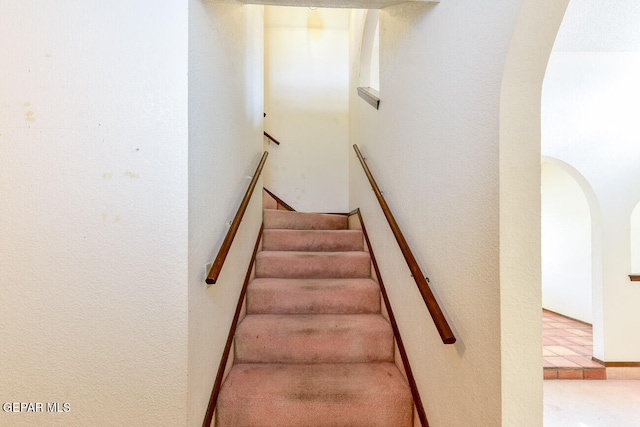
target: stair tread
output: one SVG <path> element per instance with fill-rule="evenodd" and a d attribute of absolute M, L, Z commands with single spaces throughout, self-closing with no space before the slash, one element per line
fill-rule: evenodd
<path fill-rule="evenodd" d="M 377 283 L 370 279 L 361 278 L 345 279 L 299 279 L 257 278 L 250 283 L 247 292 L 247 312 L 258 314 L 274 314 L 281 313 L 303 314 L 380 313 L 380 289 Z"/>
<path fill-rule="evenodd" d="M 342 256 L 347 257 L 369 257 L 369 254 L 365 251 L 297 251 L 293 250 L 289 251 L 278 251 L 264 250 L 256 253 L 256 258 L 268 256 L 273 257 L 277 257 L 298 256 L 306 258 L 316 257 L 325 258 L 333 257 L 333 258 Z"/>
<path fill-rule="evenodd" d="M 275 327 L 275 332 L 279 334 L 298 333 L 311 334 L 311 330 L 321 332 L 327 330 L 331 330 L 338 329 L 343 332 L 347 328 L 370 327 L 388 329 L 391 331 L 391 327 L 388 321 L 378 313 L 376 314 L 247 314 L 238 327 L 237 334 L 246 329 L 250 329 L 257 330 L 265 328 Z"/>
<path fill-rule="evenodd" d="M 363 236 L 361 230 L 304 230 L 282 229 L 266 229 L 263 234 L 263 250 L 286 251 L 315 251 L 319 252 L 332 251 L 364 251 Z"/>
<path fill-rule="evenodd" d="M 261 251 L 256 256 L 256 277 L 310 278 L 371 277 L 370 262 L 370 257 L 368 253 L 363 251 L 335 252 L 282 251 Z"/>
<path fill-rule="evenodd" d="M 264 314 L 290 313 L 297 314 L 315 314 L 380 313 L 380 297 L 378 284 L 370 278 L 307 279 L 265 278 L 256 278 L 249 285 L 247 292 L 247 313 Z"/>
<path fill-rule="evenodd" d="M 265 229 L 304 229 L 308 230 L 323 229 L 348 229 L 348 219 L 346 215 L 334 214 L 310 213 L 281 210 L 267 209 L 263 209 L 263 223 Z"/>
<path fill-rule="evenodd" d="M 240 363 L 344 363 L 393 361 L 393 331 L 387 320 L 379 314 L 248 314 L 237 328 L 235 338 L 236 360 Z"/>
<path fill-rule="evenodd" d="M 414 407 L 411 392 L 406 379 L 394 363 L 394 339 L 392 327 L 380 312 L 380 287 L 371 277 L 371 258 L 364 248 L 362 230 L 349 230 L 347 215 L 318 214 L 265 209 L 263 215 L 264 230 L 262 248 L 255 258 L 255 277 L 249 285 L 246 296 L 246 315 L 237 327 L 234 339 L 234 364 L 222 386 L 216 408 L 216 425 L 220 427 L 242 426 L 261 427 L 412 427 Z"/>
<path fill-rule="evenodd" d="M 347 426 L 365 426 L 369 427 L 384 426 L 407 427 L 412 426 L 413 411 L 411 393 L 406 381 L 393 363 L 352 363 L 348 364 L 321 364 L 311 365 L 289 364 L 236 364 L 228 376 L 219 398 L 217 415 L 220 426 L 234 426 L 238 425 L 295 427 L 318 426 L 328 427 Z"/>
<path fill-rule="evenodd" d="M 379 285 L 371 278 L 255 278 L 249 286 L 274 286 L 278 285 L 289 286 L 306 286 L 311 285 L 319 287 L 326 286 L 347 286 L 357 284 L 371 284 L 376 287 Z"/>

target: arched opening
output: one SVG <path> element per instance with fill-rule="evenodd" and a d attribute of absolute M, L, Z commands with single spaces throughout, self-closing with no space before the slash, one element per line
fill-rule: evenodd
<path fill-rule="evenodd" d="M 379 20 L 377 20 L 373 39 L 373 43 L 371 53 L 370 70 L 370 74 L 369 87 L 370 87 L 379 91 L 380 90 L 379 75 L 379 56 L 380 52 L 379 37 Z"/>
<path fill-rule="evenodd" d="M 606 362 L 637 362 L 640 358 L 640 340 L 630 339 L 617 331 L 632 329 L 640 324 L 635 307 L 640 300 L 637 291 L 629 286 L 628 276 L 636 244 L 630 238 L 630 216 L 640 190 L 640 183 L 637 179 L 637 161 L 640 156 L 640 147 L 637 143 L 640 132 L 634 113 L 640 107 L 640 85 L 637 76 L 640 71 L 640 36 L 637 30 L 637 24 L 640 17 L 640 4 L 631 0 L 622 0 L 613 4 L 605 4 L 584 0 L 571 0 L 550 56 L 543 84 L 541 108 L 541 153 L 569 164 L 587 178 L 597 193 L 597 222 L 592 212 L 593 230 L 593 318 L 593 357 Z"/>
<path fill-rule="evenodd" d="M 591 208 L 588 199 L 580 185 L 567 170 L 569 166 L 557 161 L 543 158 L 541 170 L 541 248 L 542 282 L 542 307 L 563 315 L 592 324 L 592 289 L 593 277 Z"/>
<path fill-rule="evenodd" d="M 367 11 L 363 29 L 361 50 L 360 57 L 360 73 L 358 83 L 359 87 L 369 87 L 378 91 L 380 90 L 379 79 L 379 53 L 380 49 L 379 42 L 379 10 L 372 9 Z"/>

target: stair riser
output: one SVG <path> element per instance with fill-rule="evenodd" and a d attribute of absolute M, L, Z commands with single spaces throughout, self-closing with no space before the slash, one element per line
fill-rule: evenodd
<path fill-rule="evenodd" d="M 324 254 L 278 252 L 274 251 L 262 251 L 256 258 L 256 277 L 289 278 L 369 278 L 371 274 L 371 262 L 368 254 L 363 252 L 330 253 Z"/>
<path fill-rule="evenodd" d="M 265 230 L 263 236 L 263 250 L 282 251 L 300 251 L 323 252 L 352 251 L 364 251 L 362 231 L 356 230 Z"/>
<path fill-rule="evenodd" d="M 217 427 L 235 427 L 240 426 L 263 427 L 378 427 L 413 426 L 412 413 L 406 408 L 411 408 L 412 403 L 410 399 L 404 399 L 399 402 L 388 402 L 379 401 L 366 404 L 356 402 L 342 403 L 343 395 L 335 394 L 324 402 L 304 402 L 305 395 L 301 394 L 298 402 L 272 400 L 268 398 L 258 399 L 245 403 L 242 411 L 227 410 L 223 405 L 218 405 Z"/>
<path fill-rule="evenodd" d="M 264 210 L 263 223 L 265 229 L 287 229 L 310 230 L 346 230 L 348 227 L 348 219 L 346 215 L 339 215 L 317 214 L 294 212 L 279 210 Z"/>
<path fill-rule="evenodd" d="M 370 313 L 380 313 L 380 294 L 376 284 L 370 281 L 350 284 L 323 284 L 319 281 L 308 283 L 290 283 L 286 280 L 281 284 L 277 284 L 273 286 L 262 286 L 259 279 L 255 284 L 251 284 L 247 291 L 247 313 L 252 314 L 349 314 Z"/>

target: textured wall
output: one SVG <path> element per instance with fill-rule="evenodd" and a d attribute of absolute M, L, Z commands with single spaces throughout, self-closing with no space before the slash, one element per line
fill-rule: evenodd
<path fill-rule="evenodd" d="M 261 221 L 261 181 L 258 185 L 217 283 L 209 287 L 205 287 L 205 264 L 214 259 L 229 227 L 226 223 L 233 218 L 261 156 L 263 112 L 263 31 L 262 6 L 250 6 L 227 0 L 190 0 L 189 5 L 189 420 L 188 425 L 199 426 L 202 422 L 237 301 Z"/>
<path fill-rule="evenodd" d="M 265 110 L 267 114 L 265 126 L 267 132 L 283 143 L 279 146 L 265 145 L 272 155 L 265 176 L 265 186 L 298 211 L 343 212 L 347 210 L 348 200 L 348 102 L 349 92 L 348 33 L 349 11 L 342 9 L 324 9 L 265 7 Z"/>
<path fill-rule="evenodd" d="M 510 45 L 500 91 L 500 231 L 500 305 L 502 372 L 502 426 L 541 425 L 542 405 L 541 317 L 540 188 L 541 88 L 549 56 L 568 1 L 545 0 L 541 1 L 523 0 Z"/>
<path fill-rule="evenodd" d="M 498 228 L 498 133 L 497 118 L 501 72 L 518 4 L 505 2 L 488 7 L 473 2 L 458 1 L 429 5 L 401 5 L 380 11 L 380 108 L 377 112 L 357 96 L 352 101 L 352 139 L 360 146 L 416 256 L 427 275 L 458 340 L 457 345 L 443 345 L 376 202 L 359 164 L 351 155 L 351 208 L 360 207 L 372 240 L 424 402 L 429 422 L 434 425 L 461 426 L 500 425 L 501 410 L 500 381 L 499 253 Z"/>
<path fill-rule="evenodd" d="M 634 208 L 631 218 L 631 270 L 633 274 L 639 274 L 636 272 L 640 272 L 640 200 Z"/>
<path fill-rule="evenodd" d="M 539 109 L 541 84 L 548 57 L 565 5 L 527 1 L 517 2 L 504 1 L 480 4 L 468 1 L 443 2 L 437 5 L 400 5 L 380 12 L 380 111 L 376 111 L 355 96 L 351 105 L 351 140 L 359 144 L 427 276 L 459 340 L 454 346 L 443 347 L 357 162 L 351 155 L 351 208 L 360 206 L 374 245 L 392 302 L 397 308 L 398 319 L 431 424 L 453 426 L 541 425 L 542 419 L 542 390 L 540 304 L 540 180 Z"/>
<path fill-rule="evenodd" d="M 2 76 L 0 83 L 0 291 L 0 402 L 69 402 L 69 413 L 0 413 L 0 425 L 96 426 L 123 425 L 182 425 L 186 424 L 187 358 L 187 2 L 126 1 L 35 0 L 21 2 L 1 1 L 0 25 Z"/>

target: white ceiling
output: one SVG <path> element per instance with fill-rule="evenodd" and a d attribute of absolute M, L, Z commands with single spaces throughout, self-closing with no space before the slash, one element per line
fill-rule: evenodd
<path fill-rule="evenodd" d="M 247 4 L 255 4 L 281 6 L 319 7 L 330 8 L 346 8 L 369 9 L 379 9 L 390 6 L 411 1 L 416 2 L 427 2 L 431 3 L 440 1 L 428 0 L 240 0 Z"/>
<path fill-rule="evenodd" d="M 597 52 L 611 52 L 640 51 L 640 0 L 616 0 L 612 1 L 592 0 L 571 0 L 568 7 L 554 46 L 554 51 Z"/>

